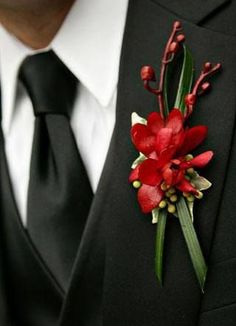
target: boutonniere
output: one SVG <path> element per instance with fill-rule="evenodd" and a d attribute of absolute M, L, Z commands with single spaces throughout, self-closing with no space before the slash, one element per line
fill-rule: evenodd
<path fill-rule="evenodd" d="M 182 31 L 181 23 L 177 21 L 174 25 L 163 55 L 159 81 L 157 87 L 152 86 L 156 81 L 154 69 L 150 66 L 144 66 L 141 70 L 141 77 L 145 88 L 157 97 L 160 112 L 151 112 L 147 118 L 142 118 L 136 113 L 132 113 L 132 121 L 131 136 L 133 144 L 139 153 L 139 157 L 134 161 L 130 175 L 129 180 L 137 190 L 137 198 L 143 213 L 152 213 L 152 223 L 157 224 L 155 270 L 158 280 L 162 285 L 163 273 L 163 254 L 166 223 L 168 218 L 172 216 L 179 219 L 180 224 L 194 269 L 201 289 L 203 292 L 207 270 L 207 266 L 194 227 L 193 208 L 195 200 L 200 200 L 203 196 L 203 191 L 211 187 L 211 183 L 198 173 L 203 168 L 211 161 L 214 153 L 210 150 L 195 156 L 193 152 L 204 140 L 207 135 L 207 126 L 201 125 L 189 128 L 188 121 L 195 106 L 199 96 L 203 94 L 210 88 L 209 77 L 220 69 L 220 64 L 213 65 L 209 62 L 205 63 L 199 76 L 194 83 L 193 78 L 193 61 L 191 53 L 184 43 L 185 37 Z M 172 83 L 168 78 L 168 68 L 175 58 L 176 54 L 181 51 L 183 52 L 183 60 L 175 102 L 172 109 L 168 104 L 168 90 Z"/>

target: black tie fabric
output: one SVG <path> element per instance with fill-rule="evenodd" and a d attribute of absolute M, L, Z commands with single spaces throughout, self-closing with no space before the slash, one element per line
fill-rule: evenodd
<path fill-rule="evenodd" d="M 77 148 L 70 124 L 70 116 L 75 98 L 77 87 L 77 80 L 56 55 L 53 50 L 28 57 L 23 63 L 20 70 L 19 77 L 30 97 L 34 108 L 35 120 L 34 136 L 31 160 L 30 177 L 28 192 L 27 221 L 27 229 L 33 244 L 46 265 L 63 289 L 67 288 L 69 279 L 90 207 L 93 196 L 92 190 L 83 164 Z"/>

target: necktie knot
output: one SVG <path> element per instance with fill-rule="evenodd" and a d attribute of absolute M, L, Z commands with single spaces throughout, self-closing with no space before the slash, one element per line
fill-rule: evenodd
<path fill-rule="evenodd" d="M 77 82 L 76 78 L 57 56 L 52 50 L 47 52 L 41 53 L 30 56 L 25 59 L 21 66 L 19 74 L 19 78 L 25 87 L 31 99 L 34 109 L 34 113 L 36 116 L 44 114 L 62 114 L 70 116 L 76 94 Z"/>

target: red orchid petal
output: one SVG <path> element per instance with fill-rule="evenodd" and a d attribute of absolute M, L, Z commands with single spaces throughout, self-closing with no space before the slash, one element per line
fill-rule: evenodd
<path fill-rule="evenodd" d="M 158 160 L 158 156 L 156 152 L 157 151 L 154 151 L 148 155 L 148 158 L 156 160 Z"/>
<path fill-rule="evenodd" d="M 148 213 L 158 206 L 163 197 L 163 192 L 160 188 L 159 186 L 155 186 L 155 187 L 147 185 L 142 185 L 140 189 L 138 191 L 138 201 L 140 205 L 143 212 L 144 213 Z"/>
<path fill-rule="evenodd" d="M 163 174 L 163 179 L 164 179 L 167 185 L 172 185 L 174 174 L 173 176 L 173 172 L 170 168 L 166 168 L 163 173 L 162 176 Z"/>
<path fill-rule="evenodd" d="M 129 182 L 132 183 L 134 181 L 139 179 L 139 171 L 140 165 L 139 165 L 134 169 L 132 170 L 129 176 Z"/>
<path fill-rule="evenodd" d="M 196 194 L 198 194 L 198 192 L 191 184 L 187 179 L 183 178 L 181 182 L 177 184 L 177 188 L 182 192 L 191 193 L 195 195 Z"/>
<path fill-rule="evenodd" d="M 201 125 L 191 128 L 185 132 L 185 136 L 183 144 L 180 149 L 179 152 L 179 154 L 180 156 L 185 155 L 189 153 L 203 142 L 204 139 L 206 138 L 208 129 L 206 126 Z"/>
<path fill-rule="evenodd" d="M 171 144 L 172 136 L 173 134 L 171 129 L 167 128 L 162 128 L 157 135 L 156 142 L 156 149 L 157 153 L 162 153 L 160 152 L 167 148 Z"/>
<path fill-rule="evenodd" d="M 180 165 L 181 161 L 178 159 L 175 159 L 171 160 L 171 164 L 172 163 L 176 165 Z"/>
<path fill-rule="evenodd" d="M 177 173 L 175 181 L 175 185 L 176 184 L 180 183 L 183 178 L 184 178 L 184 173 L 186 173 L 182 170 L 179 170 Z"/>
<path fill-rule="evenodd" d="M 180 169 L 185 170 L 191 167 L 192 167 L 192 166 L 190 162 L 191 161 L 185 161 L 180 164 Z"/>
<path fill-rule="evenodd" d="M 152 159 L 146 159 L 145 161 L 140 164 L 139 173 L 139 180 L 144 184 L 151 185 L 149 186 L 154 186 L 159 185 L 162 180 L 162 175 L 158 172 L 157 165 L 157 161 Z"/>
<path fill-rule="evenodd" d="M 164 127 L 164 122 L 159 112 L 153 112 L 148 116 L 147 125 L 148 129 L 153 133 L 157 134 L 160 130 L 160 129 Z"/>
<path fill-rule="evenodd" d="M 175 185 L 176 184 L 182 180 L 182 176 L 180 179 L 179 177 L 179 173 L 181 170 L 172 169 L 172 181 L 171 185 Z"/>
<path fill-rule="evenodd" d="M 191 160 L 190 159 L 189 163 L 191 167 L 202 168 L 206 166 L 209 163 L 213 156 L 213 152 L 211 151 L 207 151 L 195 157 Z"/>
<path fill-rule="evenodd" d="M 183 130 L 178 133 L 174 135 L 173 134 L 172 141 L 172 145 L 175 146 L 176 150 L 176 152 L 179 151 L 180 148 L 182 148 L 183 143 L 185 139 L 185 131 Z"/>
<path fill-rule="evenodd" d="M 168 128 L 172 129 L 174 135 L 180 132 L 183 127 L 183 116 L 179 109 L 174 109 L 169 113 L 166 124 L 166 128 Z"/>
<path fill-rule="evenodd" d="M 151 134 L 148 129 L 146 125 L 141 124 L 137 123 L 139 124 L 135 124 L 131 129 L 131 135 L 132 141 L 137 149 L 139 151 L 146 155 L 147 155 L 154 151 L 155 147 L 155 142 L 156 138 L 155 135 Z"/>
<path fill-rule="evenodd" d="M 159 156 L 157 163 L 157 168 L 161 168 L 167 164 L 173 157 L 176 151 L 175 147 L 172 145 L 170 145 L 170 146 L 162 151 Z"/>

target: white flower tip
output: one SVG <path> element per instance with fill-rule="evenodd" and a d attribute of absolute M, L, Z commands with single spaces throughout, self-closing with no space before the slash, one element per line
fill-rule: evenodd
<path fill-rule="evenodd" d="M 158 220 L 156 217 L 153 217 L 152 220 L 152 224 L 157 224 Z"/>
<path fill-rule="evenodd" d="M 146 119 L 145 119 L 141 117 L 135 112 L 134 111 L 131 115 L 131 122 L 132 126 L 138 123 L 143 124 L 147 124 L 147 123 Z"/>

